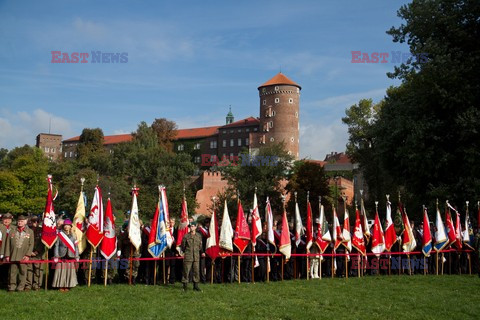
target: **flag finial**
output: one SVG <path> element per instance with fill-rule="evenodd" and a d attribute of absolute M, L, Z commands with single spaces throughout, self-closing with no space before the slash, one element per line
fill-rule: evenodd
<path fill-rule="evenodd" d="M 376 201 L 375 200 L 376 211 L 378 211 L 378 203 L 380 202 Z"/>
<path fill-rule="evenodd" d="M 297 202 L 297 193 L 295 190 L 294 194 L 295 198 L 295 202 Z"/>
<path fill-rule="evenodd" d="M 390 195 L 388 194 L 386 194 L 387 203 L 388 202 L 389 202 Z"/>
<path fill-rule="evenodd" d="M 97 185 L 98 185 L 100 178 L 98 173 L 97 176 L 97 180 L 96 178 Z"/>
<path fill-rule="evenodd" d="M 310 191 L 307 191 L 307 203 L 309 201 L 309 197 Z"/>
<path fill-rule="evenodd" d="M 401 194 L 399 190 L 398 192 L 398 200 L 400 204 L 401 202 Z"/>

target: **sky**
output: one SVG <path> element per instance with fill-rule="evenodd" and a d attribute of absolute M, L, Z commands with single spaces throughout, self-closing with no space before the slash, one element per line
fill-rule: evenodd
<path fill-rule="evenodd" d="M 406 1 L 187 1 L 0 1 L 0 147 L 9 149 L 26 144 L 34 145 L 36 134 L 43 132 L 62 134 L 64 139 L 79 135 L 83 128 L 102 128 L 105 135 L 134 132 L 141 121 L 151 124 L 157 117 L 175 121 L 180 129 L 224 124 L 230 105 L 236 120 L 259 115 L 260 102 L 257 88 L 280 71 L 302 87 L 300 101 L 300 157 L 323 160 L 328 152 L 343 152 L 348 139 L 347 127 L 340 122 L 346 109 L 363 98 L 371 98 L 376 103 L 383 98 L 387 88 L 400 82 L 385 76 L 398 64 L 389 59 L 387 63 L 352 63 L 352 50 L 370 55 L 375 52 L 409 51 L 406 44 L 394 43 L 386 31 L 403 23 L 396 13 Z M 52 51 L 66 52 L 71 59 L 73 52 L 90 53 L 86 63 L 52 63 Z M 92 51 L 106 53 L 127 53 L 126 63 L 93 63 Z"/>

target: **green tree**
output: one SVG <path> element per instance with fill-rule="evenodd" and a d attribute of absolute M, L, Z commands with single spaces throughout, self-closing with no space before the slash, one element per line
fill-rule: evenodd
<path fill-rule="evenodd" d="M 23 193 L 22 184 L 20 180 L 11 172 L 3 170 L 0 170 L 0 212 L 6 213 L 7 212 L 11 212 L 12 214 L 24 212 L 21 205 L 23 201 Z"/>
<path fill-rule="evenodd" d="M 167 151 L 171 152 L 173 149 L 173 141 L 176 137 L 178 128 L 175 122 L 168 120 L 164 118 L 159 118 L 154 121 L 151 126 L 154 131 L 157 135 L 158 141 L 159 144 L 164 147 Z"/>

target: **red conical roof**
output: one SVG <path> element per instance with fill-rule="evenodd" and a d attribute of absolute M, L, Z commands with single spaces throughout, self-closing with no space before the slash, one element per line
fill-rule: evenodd
<path fill-rule="evenodd" d="M 279 73 L 269 80 L 257 88 L 259 89 L 263 87 L 275 85 L 292 85 L 297 87 L 301 89 L 301 87 L 296 83 L 280 72 Z"/>

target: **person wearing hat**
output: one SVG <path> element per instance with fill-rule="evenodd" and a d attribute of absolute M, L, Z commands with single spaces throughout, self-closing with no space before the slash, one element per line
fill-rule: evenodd
<path fill-rule="evenodd" d="M 184 253 L 183 268 L 183 275 L 182 280 L 183 286 L 183 290 L 186 291 L 189 278 L 190 271 L 193 267 L 193 282 L 195 291 L 202 291 L 198 286 L 200 279 L 200 261 L 201 257 L 205 255 L 202 251 L 202 238 L 201 234 L 196 232 L 197 225 L 196 221 L 192 221 L 189 226 L 190 232 L 184 236 L 182 240 L 181 247 Z"/>
<path fill-rule="evenodd" d="M 27 217 L 23 215 L 20 215 L 17 220 L 17 227 L 10 227 L 10 231 L 5 245 L 5 259 L 7 262 L 11 262 L 10 266 L 8 290 L 10 292 L 17 290 L 18 291 L 23 291 L 26 283 L 27 269 L 28 267 L 26 263 L 20 263 L 23 262 L 28 262 L 33 250 L 34 244 L 34 232 L 26 225 L 27 221 Z"/>
<path fill-rule="evenodd" d="M 33 215 L 29 219 L 28 224 L 29 228 L 33 230 L 34 236 L 34 248 L 30 260 L 44 260 L 46 257 L 46 253 L 45 246 L 42 241 L 42 227 L 39 226 L 39 221 L 38 216 Z M 28 264 L 27 275 L 27 280 L 26 284 L 25 291 L 32 289 L 36 291 L 42 287 L 43 277 L 43 273 L 44 265 L 40 263 L 32 263 Z"/>
<path fill-rule="evenodd" d="M 2 218 L 0 224 L 0 263 L 4 258 L 4 254 L 6 242 L 5 239 L 7 239 L 10 231 L 10 228 L 13 217 L 10 212 L 2 215 Z M 8 285 L 8 278 L 9 264 L 0 264 L 0 286 L 2 287 Z"/>
<path fill-rule="evenodd" d="M 54 250 L 55 273 L 53 279 L 52 286 L 63 292 L 69 291 L 69 289 L 77 285 L 76 264 L 75 262 L 79 260 L 79 254 L 76 236 L 72 231 L 72 223 L 70 219 L 64 220 L 62 229 L 58 234 L 58 238 L 55 243 Z"/>

